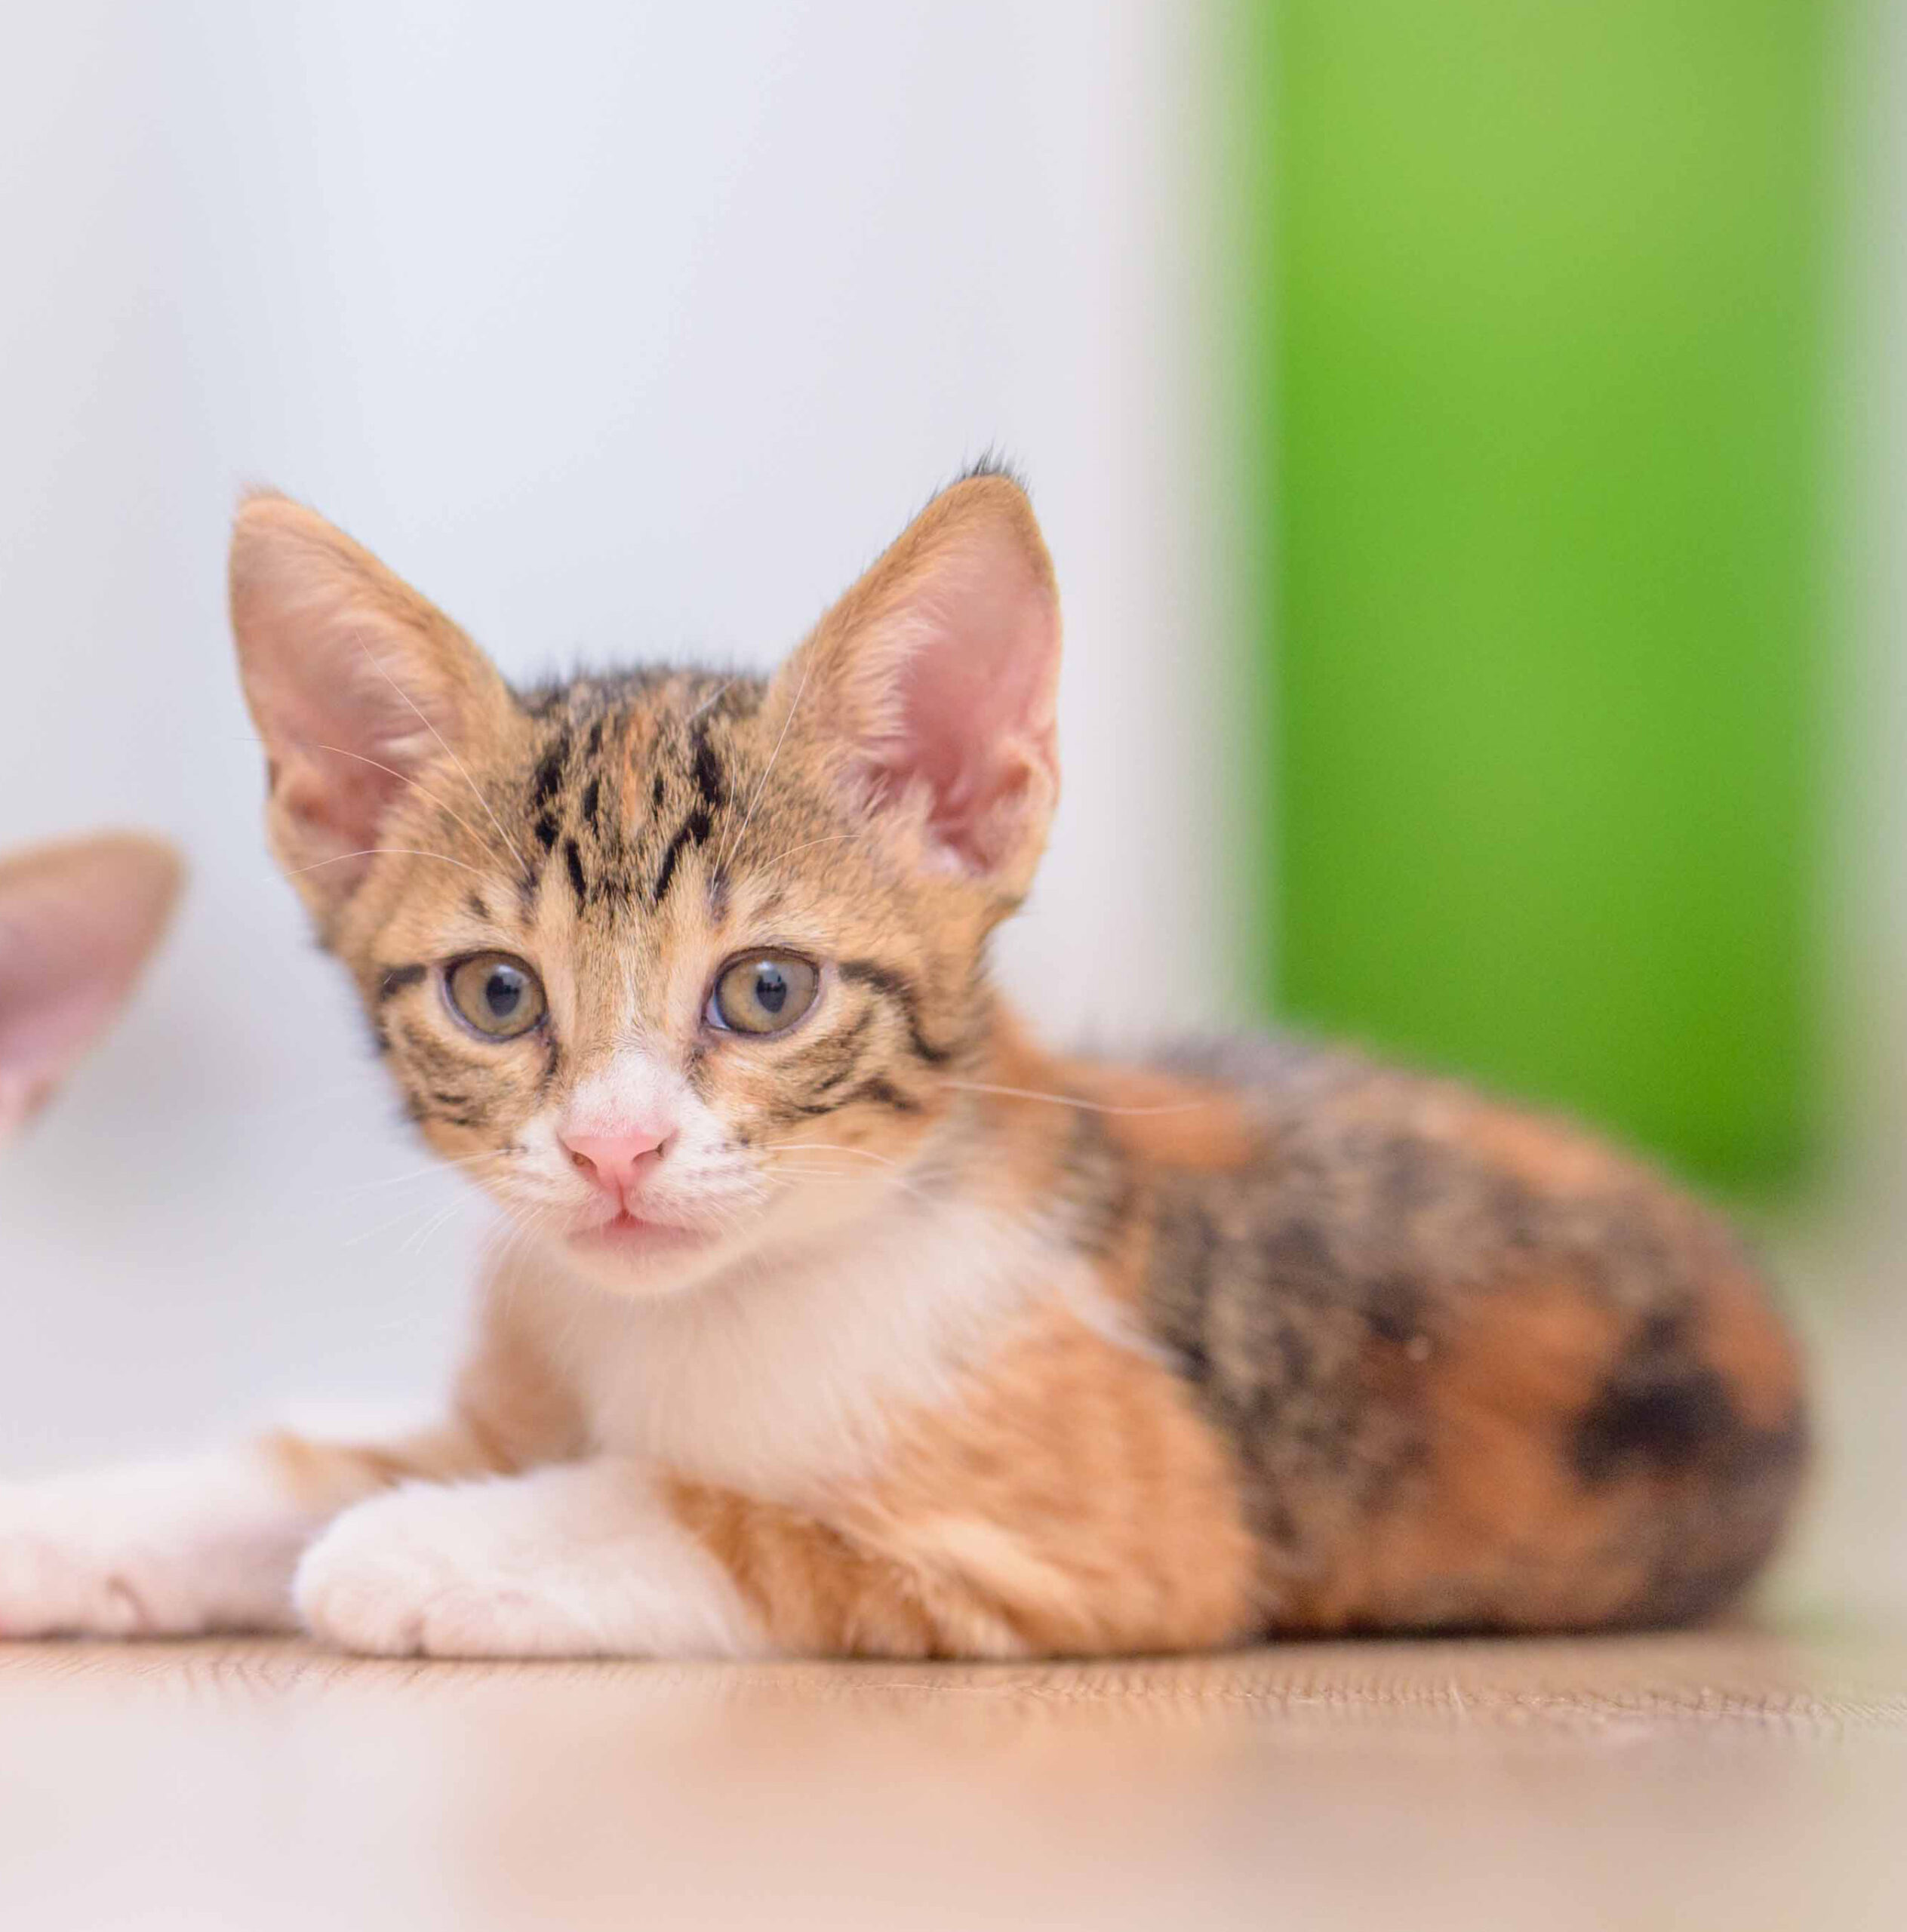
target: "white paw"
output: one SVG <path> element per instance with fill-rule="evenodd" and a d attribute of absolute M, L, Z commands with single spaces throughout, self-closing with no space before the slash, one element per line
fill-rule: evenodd
<path fill-rule="evenodd" d="M 306 1552 L 297 1571 L 292 1595 L 300 1615 L 312 1633 L 344 1649 L 377 1654 L 476 1657 L 543 1654 L 561 1635 L 556 1607 L 544 1601 L 534 1578 L 501 1540 L 488 1534 L 475 1501 L 494 1486 L 485 1484 L 445 1487 L 414 1484 L 368 1501 L 348 1511 Z"/>
<path fill-rule="evenodd" d="M 309 1549 L 298 1567 L 292 1593 L 299 1613 L 312 1635 L 346 1650 L 377 1654 L 473 1658 L 654 1654 L 737 1654 L 755 1648 L 747 1619 L 724 1572 L 669 1518 L 644 1481 L 624 1466 L 595 1463 L 541 1470 L 525 1476 L 448 1486 L 411 1484 L 349 1509 Z"/>
<path fill-rule="evenodd" d="M 40 1481 L 0 1484 L 0 1639 L 78 1635 L 121 1637 L 185 1635 L 216 1630 L 294 1628 L 288 1586 L 297 1554 L 313 1525 L 276 1490 L 263 1464 L 236 1455 L 118 1469 Z"/>

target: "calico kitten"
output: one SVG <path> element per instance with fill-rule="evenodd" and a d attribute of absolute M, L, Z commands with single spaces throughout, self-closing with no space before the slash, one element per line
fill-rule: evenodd
<path fill-rule="evenodd" d="M 181 869 L 171 850 L 155 839 L 131 834 L 102 834 L 0 857 L 0 1143 L 18 1131 L 120 1009 L 161 934 L 177 896 Z"/>
<path fill-rule="evenodd" d="M 942 494 L 767 679 L 659 667 L 516 692 L 451 621 L 312 511 L 268 494 L 242 506 L 232 548 L 232 609 L 245 691 L 269 754 L 271 846 L 362 998 L 380 1051 L 421 1135 L 494 1195 L 515 1230 L 482 1286 L 472 1346 L 441 1424 L 406 1439 L 351 1444 L 284 1436 L 225 1460 L 91 1480 L 76 1518 L 0 1508 L 0 1629 L 149 1632 L 303 1624 L 346 1649 L 436 1655 L 813 1654 L 985 1657 L 1189 1649 L 1299 1631 L 1579 1629 L 1686 1619 L 1729 1600 L 1758 1571 L 1784 1524 L 1802 1465 L 1804 1429 L 1795 1349 L 1729 1231 L 1635 1164 L 1559 1124 L 1340 1054 L 1247 1041 L 1123 1066 L 1056 1057 L 1023 1032 L 988 980 L 987 938 L 1029 890 L 1057 794 L 1058 605 L 1048 555 L 1021 490 L 985 471 Z"/>

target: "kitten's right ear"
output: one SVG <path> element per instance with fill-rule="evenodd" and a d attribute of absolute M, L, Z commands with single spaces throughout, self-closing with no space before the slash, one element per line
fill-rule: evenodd
<path fill-rule="evenodd" d="M 22 1124 L 118 1012 L 164 928 L 179 891 L 183 869 L 171 848 L 155 838 L 114 833 L 39 848 L 0 860 L 0 1141 Z"/>
<path fill-rule="evenodd" d="M 434 762 L 455 755 L 511 709 L 508 688 L 485 657 L 451 620 L 318 513 L 274 493 L 257 493 L 240 506 L 229 552 L 231 613 L 245 697 L 267 751 L 270 783 L 267 829 L 273 852 L 321 924 L 349 897 L 367 869 L 383 823 L 401 792 Z"/>

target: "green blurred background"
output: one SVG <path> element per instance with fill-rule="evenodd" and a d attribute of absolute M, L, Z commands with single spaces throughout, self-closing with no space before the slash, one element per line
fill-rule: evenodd
<path fill-rule="evenodd" d="M 1804 0 L 1286 0 L 1244 14 L 1229 54 L 1243 86 L 1244 165 L 1257 179 L 1243 291 L 1252 343 L 1241 426 L 1272 558 L 1260 585 L 1258 650 L 1269 666 L 1254 734 L 1269 745 L 1275 943 L 1257 949 L 1281 1014 L 1573 1109 L 1715 1186 L 1776 1192 L 1804 1173 L 1821 1138 L 1825 702 L 1833 657 L 1823 538 L 1835 174 L 1829 125 L 1838 10 Z"/>

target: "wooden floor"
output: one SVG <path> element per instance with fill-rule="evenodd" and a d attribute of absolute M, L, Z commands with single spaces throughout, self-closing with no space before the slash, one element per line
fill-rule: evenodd
<path fill-rule="evenodd" d="M 1829 1406 L 1859 1426 L 1830 1432 L 1829 1467 L 1801 1547 L 1755 1620 L 1706 1631 L 1607 1640 L 1300 1644 L 1217 1659 L 1037 1668 L 404 1664 L 345 1660 L 295 1643 L 0 1646 L 0 1926 L 11 1932 L 153 1927 L 485 1932 L 487 1927 L 1228 1927 L 1721 1928 L 1907 1927 L 1907 1432 L 1897 1395 L 1901 1318 L 1876 1330 L 1840 1321 Z"/>
<path fill-rule="evenodd" d="M 343 1661 L 291 1643 L 0 1649 L 0 1924 L 25 1932 L 146 1927 L 429 1928 L 773 1926 L 1804 1927 L 1907 1925 L 1907 1629 L 1833 1625 L 1588 1642 L 1315 1644 L 1218 1660 L 1041 1669 L 417 1665 Z"/>

